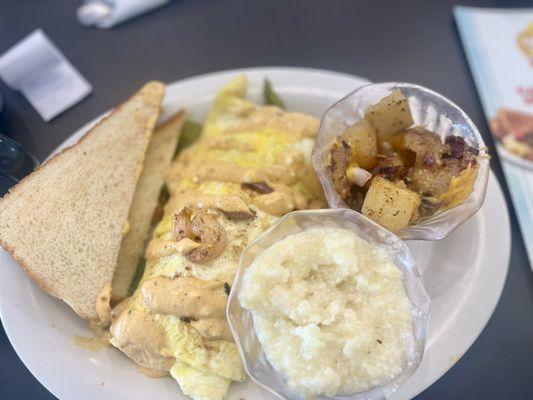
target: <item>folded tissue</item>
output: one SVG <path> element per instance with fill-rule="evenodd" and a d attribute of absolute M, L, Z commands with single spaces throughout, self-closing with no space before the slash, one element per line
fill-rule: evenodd
<path fill-rule="evenodd" d="M 133 18 L 151 10 L 169 3 L 171 0 L 85 0 L 82 6 L 78 7 L 77 14 L 78 21 L 85 26 L 95 26 L 99 28 L 109 28 Z"/>
<path fill-rule="evenodd" d="M 61 52 L 39 28 L 0 56 L 0 77 L 10 88 L 20 91 L 46 122 L 50 120 L 75 104 L 85 97 L 92 91 L 92 87 L 73 65 L 69 62 Z"/>

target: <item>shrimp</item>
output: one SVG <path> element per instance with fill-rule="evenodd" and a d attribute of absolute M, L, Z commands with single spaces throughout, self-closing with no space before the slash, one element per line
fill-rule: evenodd
<path fill-rule="evenodd" d="M 206 209 L 199 209 L 193 217 L 193 209 L 190 207 L 184 207 L 179 213 L 175 214 L 173 221 L 173 232 L 174 238 L 178 241 L 188 238 L 199 243 L 201 245 L 185 253 L 185 256 L 191 261 L 197 263 L 204 263 L 212 260 L 222 253 L 227 244 L 227 236 L 225 230 L 216 219 L 216 215 L 208 212 Z"/>

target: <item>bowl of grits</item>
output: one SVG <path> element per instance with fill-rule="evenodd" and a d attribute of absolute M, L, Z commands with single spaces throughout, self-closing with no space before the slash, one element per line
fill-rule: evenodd
<path fill-rule="evenodd" d="M 285 399 L 339 398 L 350 399 L 379 399 L 390 395 L 408 379 L 420 363 L 425 345 L 430 301 L 410 251 L 399 238 L 359 213 L 346 209 L 295 211 L 287 215 L 244 250 L 232 289 L 227 310 L 228 320 L 248 375 L 267 390 Z"/>

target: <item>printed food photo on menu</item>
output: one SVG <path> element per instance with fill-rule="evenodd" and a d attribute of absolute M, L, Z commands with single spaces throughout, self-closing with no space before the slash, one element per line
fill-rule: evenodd
<path fill-rule="evenodd" d="M 508 152 L 533 163 L 533 118 L 533 114 L 523 110 L 516 110 L 504 108 L 498 108 L 496 115 L 492 116 L 490 122 L 490 128 L 492 133 L 501 146 Z M 529 61 L 531 68 L 530 74 L 533 74 L 533 22 L 531 22 L 521 30 L 516 38 L 516 44 L 523 56 L 525 61 Z M 524 107 L 528 107 L 533 110 L 533 85 L 527 87 L 528 80 L 524 80 L 524 85 L 516 86 L 516 93 L 522 100 Z M 530 166 L 533 170 L 533 164 Z"/>
<path fill-rule="evenodd" d="M 455 7 L 455 16 L 465 51 L 476 85 L 510 192 L 525 243 L 529 259 L 533 259 L 533 78 L 533 12 L 529 10 L 504 10 L 484 8 Z"/>

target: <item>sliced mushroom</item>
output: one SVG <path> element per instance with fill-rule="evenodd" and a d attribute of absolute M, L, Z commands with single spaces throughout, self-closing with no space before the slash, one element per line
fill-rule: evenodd
<path fill-rule="evenodd" d="M 184 207 L 179 213 L 174 216 L 173 225 L 173 232 L 174 238 L 178 241 L 187 238 L 193 240 L 201 245 L 185 253 L 185 256 L 191 261 L 197 263 L 204 263 L 212 260 L 223 252 L 227 244 L 227 237 L 226 232 L 223 227 L 216 219 L 216 215 L 205 209 L 199 209 L 193 217 L 193 209 L 190 207 Z"/>
<path fill-rule="evenodd" d="M 255 182 L 251 183 L 245 183 L 241 184 L 241 188 L 251 190 L 261 194 L 266 194 L 270 193 L 274 191 L 269 185 L 264 182 Z"/>
<path fill-rule="evenodd" d="M 244 220 L 251 219 L 255 217 L 256 213 L 253 209 L 249 209 L 249 211 L 227 211 L 221 210 L 226 217 L 230 219 L 237 220 Z"/>

